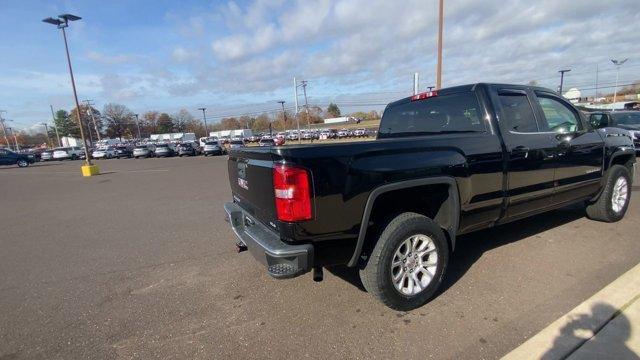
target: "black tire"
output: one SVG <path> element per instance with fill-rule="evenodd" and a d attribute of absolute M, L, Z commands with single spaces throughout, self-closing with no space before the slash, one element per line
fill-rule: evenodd
<path fill-rule="evenodd" d="M 77 158 L 78 158 L 76 154 L 72 154 L 71 159 L 72 160 L 77 160 Z"/>
<path fill-rule="evenodd" d="M 360 270 L 360 277 L 366 290 L 387 306 L 393 309 L 405 311 L 417 308 L 423 305 L 433 297 L 440 286 L 447 268 L 449 253 L 448 243 L 442 230 L 434 221 L 420 214 L 407 212 L 399 215 L 389 222 L 380 236 L 367 262 Z M 414 295 L 406 295 L 397 290 L 392 281 L 392 274 L 391 263 L 396 252 L 409 237 L 417 234 L 422 234 L 429 237 L 435 246 L 437 257 L 436 268 L 431 280 L 422 291 Z"/>
<path fill-rule="evenodd" d="M 27 167 L 29 166 L 29 162 L 27 160 L 21 159 L 17 161 L 18 168 L 19 167 Z"/>
<path fill-rule="evenodd" d="M 593 220 L 608 222 L 617 222 L 623 218 L 628 208 L 631 195 L 631 177 L 628 168 L 621 165 L 613 165 L 607 172 L 604 188 L 598 199 L 594 202 L 587 204 L 586 211 L 588 217 Z M 614 193 L 614 189 L 616 182 L 622 177 L 626 182 L 626 202 L 619 211 L 615 211 L 613 207 L 612 200 Z"/>

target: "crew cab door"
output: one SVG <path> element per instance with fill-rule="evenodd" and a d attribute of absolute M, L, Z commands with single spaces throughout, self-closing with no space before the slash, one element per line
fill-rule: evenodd
<path fill-rule="evenodd" d="M 553 200 L 554 204 L 559 204 L 586 197 L 594 194 L 599 190 L 603 164 L 604 152 L 604 140 L 593 128 L 589 126 L 579 112 L 568 102 L 554 93 L 542 91 L 533 91 L 536 99 L 535 104 L 540 115 L 543 130 L 553 132 L 557 140 L 558 150 L 556 157 L 556 168 L 554 178 L 555 190 Z"/>
<path fill-rule="evenodd" d="M 558 141 L 553 133 L 544 131 L 539 114 L 534 107 L 535 98 L 532 92 L 526 89 L 495 87 L 491 93 L 493 102 L 497 108 L 498 121 L 505 144 L 507 155 L 507 209 L 504 218 L 511 219 L 525 216 L 550 206 L 553 204 L 555 157 L 558 150 Z"/>

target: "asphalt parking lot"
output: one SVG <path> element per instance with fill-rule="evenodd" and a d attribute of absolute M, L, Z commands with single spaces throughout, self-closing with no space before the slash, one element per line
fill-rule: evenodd
<path fill-rule="evenodd" d="M 248 252 L 236 254 L 233 234 L 224 219 L 222 204 L 230 198 L 225 157 L 212 157 L 98 161 L 104 175 L 82 179 L 78 162 L 41 163 L 24 169 L 0 167 L 0 359 L 145 358 L 499 358 L 638 263 L 640 256 L 640 201 L 633 199 L 625 220 L 614 224 L 591 222 L 580 207 L 567 208 L 460 238 L 442 294 L 430 303 L 412 312 L 396 312 L 381 305 L 363 291 L 355 272 L 341 268 L 326 270 L 324 282 L 314 284 L 310 274 L 288 281 L 272 280 Z M 639 188 L 636 184 L 632 197 L 637 197 Z"/>

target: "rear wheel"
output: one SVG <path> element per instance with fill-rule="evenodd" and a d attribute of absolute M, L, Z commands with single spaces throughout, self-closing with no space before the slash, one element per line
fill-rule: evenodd
<path fill-rule="evenodd" d="M 621 220 L 624 216 L 629 206 L 631 181 L 630 173 L 627 167 L 619 165 L 614 165 L 609 169 L 604 188 L 598 199 L 594 202 L 587 205 L 586 211 L 589 218 L 595 220 L 607 222 L 615 222 Z"/>
<path fill-rule="evenodd" d="M 449 252 L 448 243 L 440 227 L 432 220 L 422 215 L 415 213 L 403 213 L 390 221 L 383 231 L 366 264 L 360 271 L 360 277 L 366 290 L 386 305 L 397 310 L 411 310 L 423 305 L 432 298 L 442 282 L 448 261 Z"/>

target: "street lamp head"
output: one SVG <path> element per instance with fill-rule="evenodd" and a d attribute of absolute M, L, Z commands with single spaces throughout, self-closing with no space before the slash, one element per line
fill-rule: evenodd
<path fill-rule="evenodd" d="M 611 59 L 612 63 L 615 65 L 619 66 L 625 63 L 628 59 L 629 58 L 626 58 L 622 60 Z"/>
<path fill-rule="evenodd" d="M 562 73 L 569 72 L 572 70 L 570 69 L 562 69 L 564 70 L 560 70 L 557 72 Z"/>
<path fill-rule="evenodd" d="M 55 19 L 51 17 L 41 20 L 43 21 L 43 22 L 58 26 L 62 25 L 63 23 L 64 22 L 58 19 Z"/>
<path fill-rule="evenodd" d="M 198 110 L 203 111 L 204 111 L 207 109 L 203 107 L 202 108 L 198 108 Z"/>
<path fill-rule="evenodd" d="M 75 15 L 69 14 L 61 14 L 63 15 L 59 15 L 58 17 L 65 20 L 66 22 L 71 21 L 76 21 L 81 19 L 81 17 Z"/>

